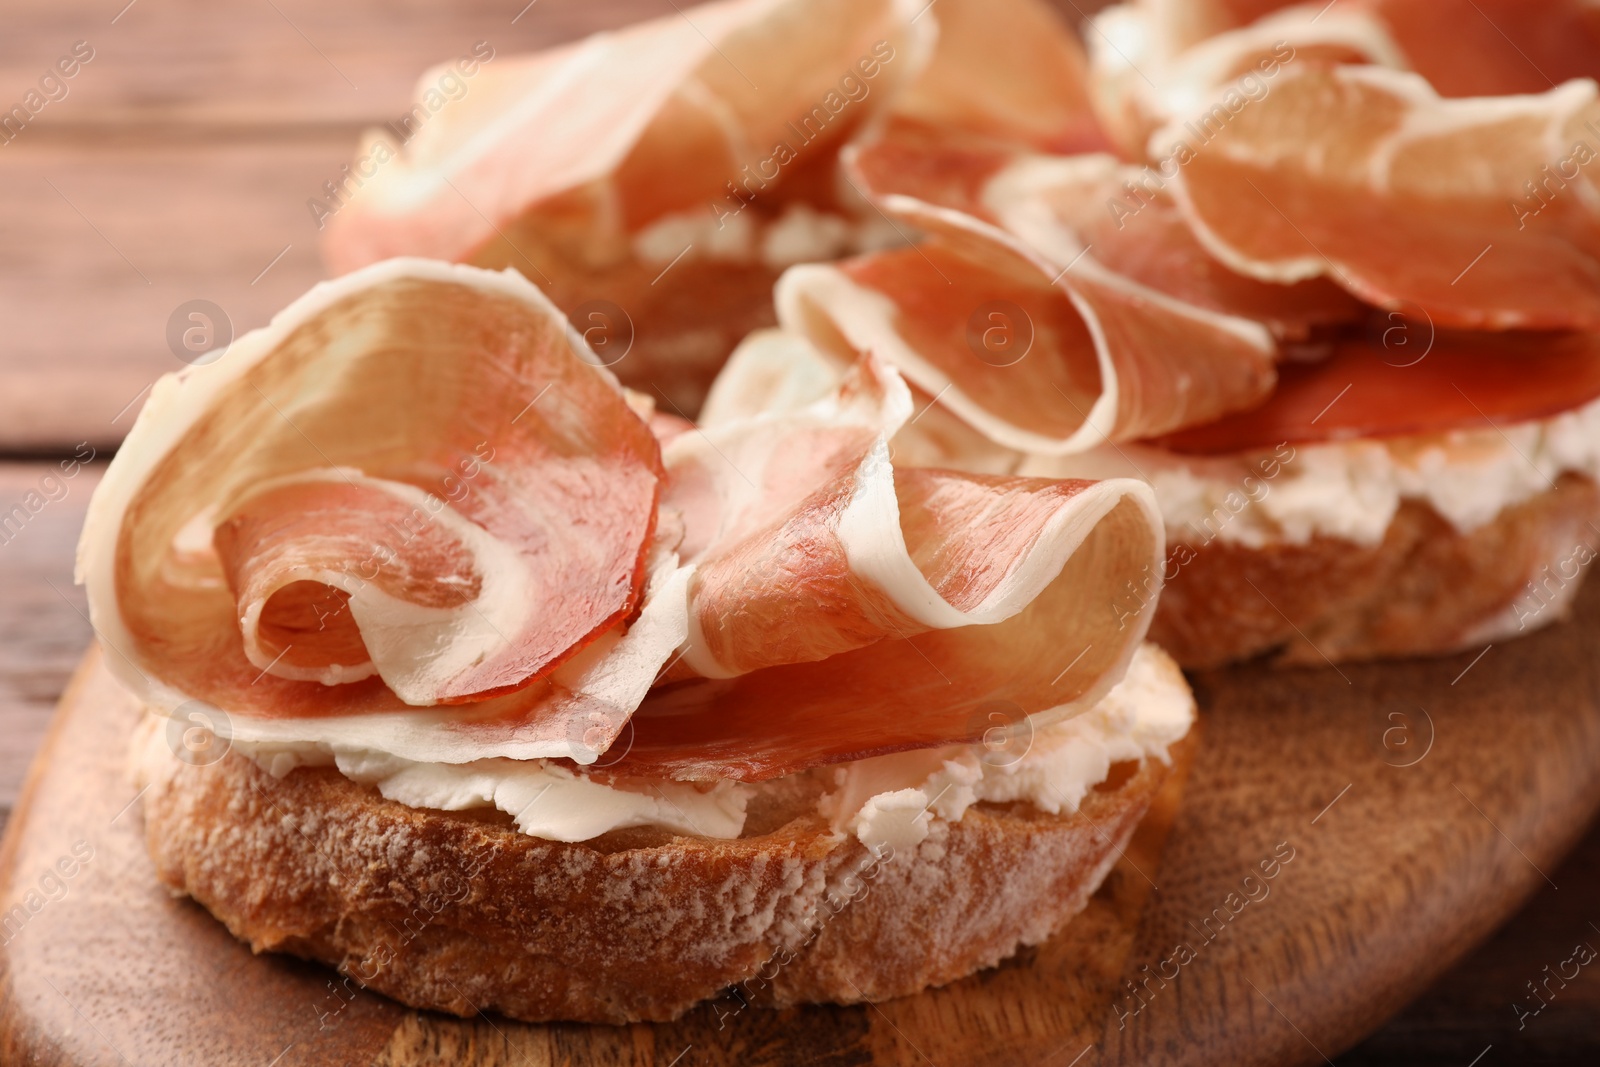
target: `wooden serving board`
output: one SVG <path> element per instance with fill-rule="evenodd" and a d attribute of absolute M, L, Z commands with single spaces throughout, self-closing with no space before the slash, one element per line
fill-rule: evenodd
<path fill-rule="evenodd" d="M 937 991 L 869 1007 L 695 1012 L 676 1024 L 627 1027 L 529 1026 L 486 1017 L 466 1021 L 411 1011 L 372 994 L 345 1003 L 330 993 L 330 971 L 288 959 L 252 956 L 197 906 L 160 890 L 141 845 L 139 804 L 121 765 L 133 709 L 91 652 L 64 699 L 0 849 L 0 1063 L 89 1065 L 510 1064 L 920 1064 L 1319 1064 L 1346 1049 L 1424 988 L 1540 887 L 1600 805 L 1600 587 L 1591 583 L 1574 620 L 1531 637 L 1448 659 L 1279 672 L 1253 665 L 1194 678 L 1204 715 L 1198 744 L 1087 911 L 1054 939 L 994 969 Z"/>

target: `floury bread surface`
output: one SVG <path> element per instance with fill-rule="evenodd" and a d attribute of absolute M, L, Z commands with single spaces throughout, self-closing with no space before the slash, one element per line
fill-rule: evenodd
<path fill-rule="evenodd" d="M 1178 542 L 1169 555 L 1168 576 L 1149 635 L 1186 667 L 1204 668 L 1275 651 L 1284 663 L 1304 664 L 1454 652 L 1477 644 L 1521 635 L 1564 618 L 1600 542 L 1600 489 L 1586 476 L 1566 474 L 1548 489 L 1499 512 L 1492 520 L 1464 533 L 1424 502 L 1404 500 L 1380 541 L 1370 545 L 1335 537 L 1316 536 L 1301 544 L 1282 542 L 1251 546 L 1219 539 L 1198 547 Z"/>
<path fill-rule="evenodd" d="M 1053 814 L 1027 801 L 973 803 L 955 822 L 937 816 L 932 798 L 924 836 L 896 848 L 837 828 L 819 810 L 837 771 L 826 768 L 765 783 L 751 798 L 741 836 L 720 840 L 652 826 L 617 829 L 586 842 L 551 842 L 519 831 L 509 815 L 488 808 L 453 812 L 407 807 L 326 767 L 301 767 L 278 779 L 237 750 L 206 766 L 192 766 L 170 755 L 159 739 L 145 751 L 143 809 L 148 847 L 163 883 L 198 900 L 255 950 L 284 952 L 335 965 L 353 981 L 416 1007 L 467 1015 L 483 1009 L 530 1021 L 622 1022 L 670 1019 L 733 986 L 748 1000 L 771 1004 L 881 1000 L 953 981 L 1045 939 L 1085 906 L 1142 818 L 1171 764 L 1156 757 L 1110 765 L 1074 810 Z M 1160 686 L 1188 693 L 1172 661 L 1157 653 Z"/>
<path fill-rule="evenodd" d="M 815 812 L 815 796 L 778 797 L 744 837 L 726 842 L 631 829 L 585 843 L 550 842 L 522 835 L 504 819 L 406 808 L 325 769 L 301 769 L 279 782 L 236 753 L 207 768 L 182 766 L 152 786 L 144 799 L 147 841 L 162 881 L 198 900 L 256 951 L 278 951 L 330 963 L 359 983 L 413 1006 L 468 1016 L 482 1009 L 529 1021 L 622 1022 L 670 1019 L 733 985 L 775 1004 L 880 1000 L 956 980 L 1043 939 L 1083 908 L 1132 834 L 1168 769 L 1152 759 L 1112 789 L 1091 791 L 1077 814 L 1052 816 L 1025 804 L 973 806 L 957 824 L 939 822 L 912 854 L 875 857 L 857 839 L 833 832 Z"/>

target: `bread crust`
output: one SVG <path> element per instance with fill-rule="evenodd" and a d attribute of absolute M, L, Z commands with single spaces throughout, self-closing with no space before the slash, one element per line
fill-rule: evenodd
<path fill-rule="evenodd" d="M 1085 797 L 1080 814 L 1053 816 L 1025 804 L 975 805 L 954 825 L 939 820 L 913 855 L 876 858 L 856 838 L 832 832 L 814 809 L 820 786 L 779 790 L 736 841 L 682 836 L 654 830 L 620 830 L 583 844 L 554 842 L 522 835 L 502 815 L 410 809 L 325 768 L 300 768 L 278 780 L 236 752 L 206 767 L 163 758 L 142 801 L 148 848 L 163 883 L 196 899 L 255 951 L 278 951 L 334 965 L 357 983 L 413 1006 L 462 1015 L 491 1010 L 525 1021 L 666 1021 L 736 985 L 728 1004 L 877 1000 L 952 981 L 1044 939 L 1087 904 L 1169 771 L 1156 759 L 1114 767 L 1111 779 Z"/>
<path fill-rule="evenodd" d="M 1186 668 L 1207 668 L 1272 652 L 1284 664 L 1308 664 L 1455 652 L 1475 644 L 1528 631 L 1563 617 L 1583 575 L 1548 577 L 1580 548 L 1600 542 L 1600 490 L 1586 477 L 1569 473 L 1530 500 L 1504 509 L 1490 522 L 1464 535 L 1424 502 L 1403 500 L 1382 541 L 1372 546 L 1318 535 L 1303 545 L 1280 543 L 1254 548 L 1218 540 L 1205 545 L 1187 544 L 1186 563 L 1165 584 L 1149 636 Z"/>

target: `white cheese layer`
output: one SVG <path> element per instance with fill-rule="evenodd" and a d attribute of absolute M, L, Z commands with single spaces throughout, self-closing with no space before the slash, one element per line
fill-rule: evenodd
<path fill-rule="evenodd" d="M 1052 477 L 1142 477 L 1154 487 L 1170 542 L 1197 544 L 1216 538 L 1255 549 L 1275 543 L 1303 544 L 1319 534 L 1371 546 L 1381 541 L 1402 500 L 1411 499 L 1428 504 L 1463 534 L 1491 522 L 1500 512 L 1549 489 L 1558 475 L 1575 472 L 1600 481 L 1600 404 L 1598 400 L 1555 417 L 1505 426 L 1408 437 L 1280 446 L 1255 453 L 1218 457 L 1188 456 L 1137 445 L 1104 446 L 1076 456 L 1024 458 L 1016 473 Z"/>
<path fill-rule="evenodd" d="M 1026 802 L 1051 814 L 1074 813 L 1090 790 L 1107 779 L 1112 764 L 1153 758 L 1169 761 L 1168 748 L 1186 735 L 1195 718 L 1194 699 L 1177 665 L 1157 646 L 1147 643 L 1138 650 L 1123 680 L 1086 713 L 1029 732 L 1025 721 L 1019 731 L 992 730 L 984 743 L 905 752 L 851 763 L 834 770 L 836 790 L 822 798 L 822 814 L 851 832 L 876 853 L 888 846 L 898 855 L 924 840 L 935 817 L 957 823 L 975 802 Z"/>
<path fill-rule="evenodd" d="M 840 833 L 852 833 L 874 850 L 911 848 L 927 835 L 932 818 L 958 821 L 973 803 L 1026 801 L 1049 813 L 1074 812 L 1087 792 L 1105 780 L 1113 763 L 1150 758 L 1168 760 L 1167 748 L 1185 735 L 1194 718 L 1194 701 L 1180 671 L 1167 655 L 1148 643 L 1138 650 L 1124 679 L 1086 713 L 1042 727 L 1006 730 L 998 723 L 984 743 L 898 753 L 813 772 L 832 776 L 833 789 L 820 800 L 820 811 Z M 382 796 L 414 808 L 457 810 L 492 807 L 511 815 L 520 831 L 540 838 L 570 842 L 588 840 L 615 829 L 647 825 L 686 835 L 732 840 L 743 831 L 747 805 L 767 785 L 724 781 L 710 785 L 645 780 L 595 781 L 563 764 L 545 760 L 486 759 L 464 764 L 419 763 L 368 750 L 330 746 L 235 742 L 231 745 L 278 778 L 301 766 L 334 766 L 349 779 L 374 786 Z M 137 768 L 143 784 L 176 769 L 167 718 L 147 713 L 136 743 Z"/>
<path fill-rule="evenodd" d="M 765 224 L 754 213 L 725 204 L 663 216 L 636 234 L 631 241 L 635 256 L 644 263 L 664 265 L 677 262 L 702 260 L 741 263 L 760 263 L 776 271 L 798 263 L 834 260 L 843 256 L 879 250 L 905 242 L 889 222 L 876 215 L 853 217 L 820 211 L 798 201 L 788 204 L 780 216 Z"/>

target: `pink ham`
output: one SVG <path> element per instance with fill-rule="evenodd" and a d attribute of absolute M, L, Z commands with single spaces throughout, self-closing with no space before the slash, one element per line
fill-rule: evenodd
<path fill-rule="evenodd" d="M 320 286 L 261 329 L 237 340 L 223 360 L 160 382 L 94 500 L 80 551 L 80 571 L 108 657 L 143 699 L 169 710 L 190 699 L 213 703 L 241 721 L 325 719 L 327 739 L 358 719 L 363 737 L 387 723 L 402 747 L 429 732 L 400 725 L 438 724 L 467 750 L 483 742 L 509 753 L 567 754 L 578 748 L 597 708 L 612 718 L 591 740 L 603 748 L 637 699 L 594 686 L 593 662 L 602 651 L 636 652 L 619 625 L 641 610 L 662 470 L 651 429 L 550 303 L 518 276 L 402 259 Z M 667 626 L 649 659 L 665 661 L 682 625 Z M 410 711 L 453 702 L 473 705 L 461 714 Z M 449 736 L 429 752 L 454 750 Z"/>
<path fill-rule="evenodd" d="M 1484 329 L 1600 328 L 1600 195 L 1585 162 L 1600 157 L 1600 106 L 1593 81 L 1575 81 L 1539 95 L 1451 100 L 1439 97 L 1420 77 L 1376 67 L 1305 67 L 1283 72 L 1268 96 L 1244 109 L 1178 172 L 1173 196 L 1203 244 L 1231 267 L 1259 279 L 1284 283 L 1325 276 L 1369 302 L 1431 319 L 1436 326 Z"/>
<path fill-rule="evenodd" d="M 1197 240 L 1165 188 L 1172 175 L 1122 163 L 1109 154 L 1046 155 L 931 128 L 898 123 L 846 151 L 847 165 L 862 187 L 881 200 L 904 198 L 951 209 L 991 222 L 1063 266 L 1087 254 L 1112 273 L 1201 309 L 1263 322 L 1281 339 L 1299 340 L 1318 327 L 1353 321 L 1364 313 L 1360 302 L 1324 278 L 1286 285 L 1251 278 L 1227 268 Z"/>
<path fill-rule="evenodd" d="M 931 235 L 922 245 L 823 265 L 793 267 L 778 284 L 779 321 L 845 361 L 857 351 L 873 351 L 892 362 L 917 387 L 995 442 L 1024 452 L 1061 454 L 1199 424 L 1259 402 L 1272 390 L 1276 347 L 1260 323 L 1181 301 L 1107 270 L 1089 254 L 1059 260 L 976 215 L 904 194 L 883 194 L 883 208 Z"/>
<path fill-rule="evenodd" d="M 1096 483 L 988 476 L 895 466 L 887 442 L 912 414 L 910 393 L 891 367 L 869 357 L 857 363 L 821 398 L 728 418 L 668 445 L 666 506 L 682 509 L 688 526 L 682 549 L 695 568 L 689 594 L 689 638 L 680 666 L 648 696 L 634 717 L 631 745 L 613 772 L 648 777 L 760 780 L 823 764 L 958 740 L 975 740 L 990 723 L 984 713 L 1003 706 L 1010 720 L 1062 718 L 1088 706 L 1119 676 L 1145 628 L 1149 603 L 1129 591 L 1156 573 L 1163 537 L 1147 486 L 1129 479 Z M 812 390 L 810 381 L 772 389 L 794 397 Z"/>
<path fill-rule="evenodd" d="M 536 282 L 582 329 L 603 331 L 609 346 L 592 341 L 624 380 L 664 392 L 673 404 L 692 414 L 717 367 L 745 332 L 771 323 L 770 287 L 783 267 L 804 259 L 830 257 L 880 239 L 878 217 L 833 180 L 837 149 L 920 69 L 938 15 L 912 21 L 913 7 L 897 0 L 722 0 L 529 56 L 500 56 L 479 65 L 461 99 L 444 104 L 402 145 L 392 130 L 371 132 L 358 153 L 362 173 L 327 220 L 323 254 L 337 273 L 397 255 L 415 255 L 517 270 Z M 437 85 L 441 71 L 424 74 L 418 93 Z"/>

